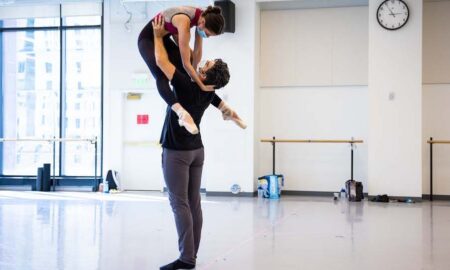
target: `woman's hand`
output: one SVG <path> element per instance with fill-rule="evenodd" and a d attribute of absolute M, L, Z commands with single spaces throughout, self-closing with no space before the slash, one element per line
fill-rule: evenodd
<path fill-rule="evenodd" d="M 202 84 L 200 87 L 202 91 L 209 92 L 215 91 L 214 87 L 216 86 L 214 85 L 206 85 Z"/>
<path fill-rule="evenodd" d="M 161 15 L 158 15 L 152 23 L 154 35 L 156 37 L 161 38 L 166 35 L 166 31 L 164 28 L 164 21 Z"/>

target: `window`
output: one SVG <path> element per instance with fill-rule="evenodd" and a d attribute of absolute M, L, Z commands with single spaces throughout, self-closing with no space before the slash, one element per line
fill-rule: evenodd
<path fill-rule="evenodd" d="M 99 16 L 75 16 L 71 17 L 65 17 L 63 21 L 63 24 L 67 26 L 92 25 L 100 25 L 101 23 L 101 17 Z M 77 35 L 78 35 L 76 32 L 74 33 Z"/>
<path fill-rule="evenodd" d="M 0 32 L 0 100 L 3 111 L 0 132 L 3 137 L 40 138 L 62 137 L 67 138 L 100 138 L 101 130 L 101 110 L 83 112 L 80 104 L 93 103 L 97 108 L 101 109 L 101 16 L 81 16 L 63 18 L 63 25 L 60 25 L 60 18 L 30 19 L 16 19 L 0 20 L 0 28 L 15 28 Z M 53 151 L 52 144 L 41 142 L 6 142 L 0 145 L 0 153 L 3 157 L 0 166 L 0 175 L 35 175 L 37 166 L 53 161 Z M 88 142 L 71 142 L 56 143 L 56 176 L 92 176 L 94 172 L 94 145 Z M 95 125 L 83 125 L 87 120 L 95 118 Z M 83 68 L 86 75 L 80 76 Z M 68 29 L 65 25 L 71 25 Z"/>
<path fill-rule="evenodd" d="M 46 73 L 51 73 L 52 71 L 52 63 L 45 63 L 46 71 Z"/>
<path fill-rule="evenodd" d="M 18 73 L 24 73 L 25 71 L 25 62 L 19 62 L 18 69 Z"/>
<path fill-rule="evenodd" d="M 34 43 L 30 41 L 24 41 L 23 51 L 32 51 L 34 46 Z"/>
<path fill-rule="evenodd" d="M 59 26 L 60 22 L 60 19 L 55 17 L 50 17 L 48 18 L 35 18 L 31 20 L 29 19 L 6 19 L 2 21 L 1 21 L 3 25 L 1 26 L 4 28 L 23 28 L 44 27 L 55 27 Z M 33 33 L 35 31 L 31 30 L 29 32 Z M 32 34 L 27 34 L 30 35 Z"/>
<path fill-rule="evenodd" d="M 81 49 L 82 45 L 82 41 L 80 40 L 76 40 L 75 44 L 77 49 L 79 49 L 77 50 Z"/>
<path fill-rule="evenodd" d="M 33 38 L 34 40 L 34 32 L 32 31 L 26 31 L 26 37 L 32 40 Z"/>

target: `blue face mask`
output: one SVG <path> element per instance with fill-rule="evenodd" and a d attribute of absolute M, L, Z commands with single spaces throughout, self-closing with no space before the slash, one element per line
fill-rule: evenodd
<path fill-rule="evenodd" d="M 206 31 L 200 30 L 202 29 L 197 28 L 197 33 L 203 38 L 207 38 L 208 37 L 205 32 Z"/>

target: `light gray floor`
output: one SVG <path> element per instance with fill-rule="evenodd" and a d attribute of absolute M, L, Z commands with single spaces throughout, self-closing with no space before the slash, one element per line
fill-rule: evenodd
<path fill-rule="evenodd" d="M 285 196 L 279 202 L 252 198 L 208 197 L 202 201 L 205 222 L 197 269 L 210 270 L 231 269 L 235 270 L 248 269 L 384 269 L 450 269 L 450 202 L 443 202 L 407 204 L 397 203 L 384 204 L 368 202 L 359 203 L 333 202 L 331 198 L 291 197 Z M 160 193 L 139 193 L 103 194 L 68 192 L 46 193 L 11 191 L 0 191 L 0 270 L 66 269 L 89 270 L 93 269 L 116 270 L 153 270 L 177 257 L 176 233 L 172 214 L 166 197 Z"/>

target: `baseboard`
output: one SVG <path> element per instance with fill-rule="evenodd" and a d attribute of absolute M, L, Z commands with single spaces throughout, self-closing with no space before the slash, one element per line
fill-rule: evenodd
<path fill-rule="evenodd" d="M 411 199 L 416 202 L 422 202 L 422 197 L 406 196 L 392 196 L 388 195 L 390 200 L 404 200 Z M 370 200 L 374 198 L 379 195 L 370 195 L 368 196 L 369 200 Z"/>
<path fill-rule="evenodd" d="M 56 186 L 55 189 L 55 191 L 73 191 L 88 192 L 92 192 L 92 186 Z"/>
<path fill-rule="evenodd" d="M 433 195 L 433 200 L 450 201 L 450 195 Z M 428 194 L 423 194 L 422 197 L 423 200 L 430 200 L 430 195 Z"/>
<path fill-rule="evenodd" d="M 200 191 L 200 193 L 206 193 L 206 189 L 205 188 L 201 188 Z M 164 193 L 167 193 L 168 190 L 167 187 L 164 187 L 163 190 Z"/>
<path fill-rule="evenodd" d="M 94 187 L 96 189 L 98 185 L 94 179 L 89 177 L 68 177 L 70 176 L 61 177 L 57 176 L 56 179 L 56 188 L 61 190 L 68 186 L 70 190 L 77 189 L 81 191 L 93 191 Z M 17 190 L 36 190 L 36 177 L 32 176 L 0 176 L 0 189 Z M 53 190 L 53 186 L 51 186 L 51 191 Z M 96 181 L 100 181 L 99 177 Z"/>
<path fill-rule="evenodd" d="M 333 192 L 313 191 L 304 191 L 286 190 L 282 190 L 282 195 L 286 195 L 301 196 L 322 197 L 334 197 L 334 193 L 338 193 L 337 192 Z M 368 193 L 364 193 L 364 194 L 365 199 L 368 195 Z"/>
<path fill-rule="evenodd" d="M 312 191 L 304 191 L 286 190 L 282 190 L 282 195 L 295 196 L 306 196 L 325 197 L 331 197 L 335 196 L 332 194 L 335 192 L 330 192 Z"/>
<path fill-rule="evenodd" d="M 18 191 L 32 191 L 32 186 L 30 185 L 0 185 L 0 190 Z"/>
<path fill-rule="evenodd" d="M 252 192 L 241 192 L 237 194 L 234 194 L 230 192 L 220 192 L 210 191 L 206 191 L 206 196 L 211 196 L 211 197 L 215 196 L 226 197 L 255 197 L 257 196 L 257 192 L 256 191 Z"/>

